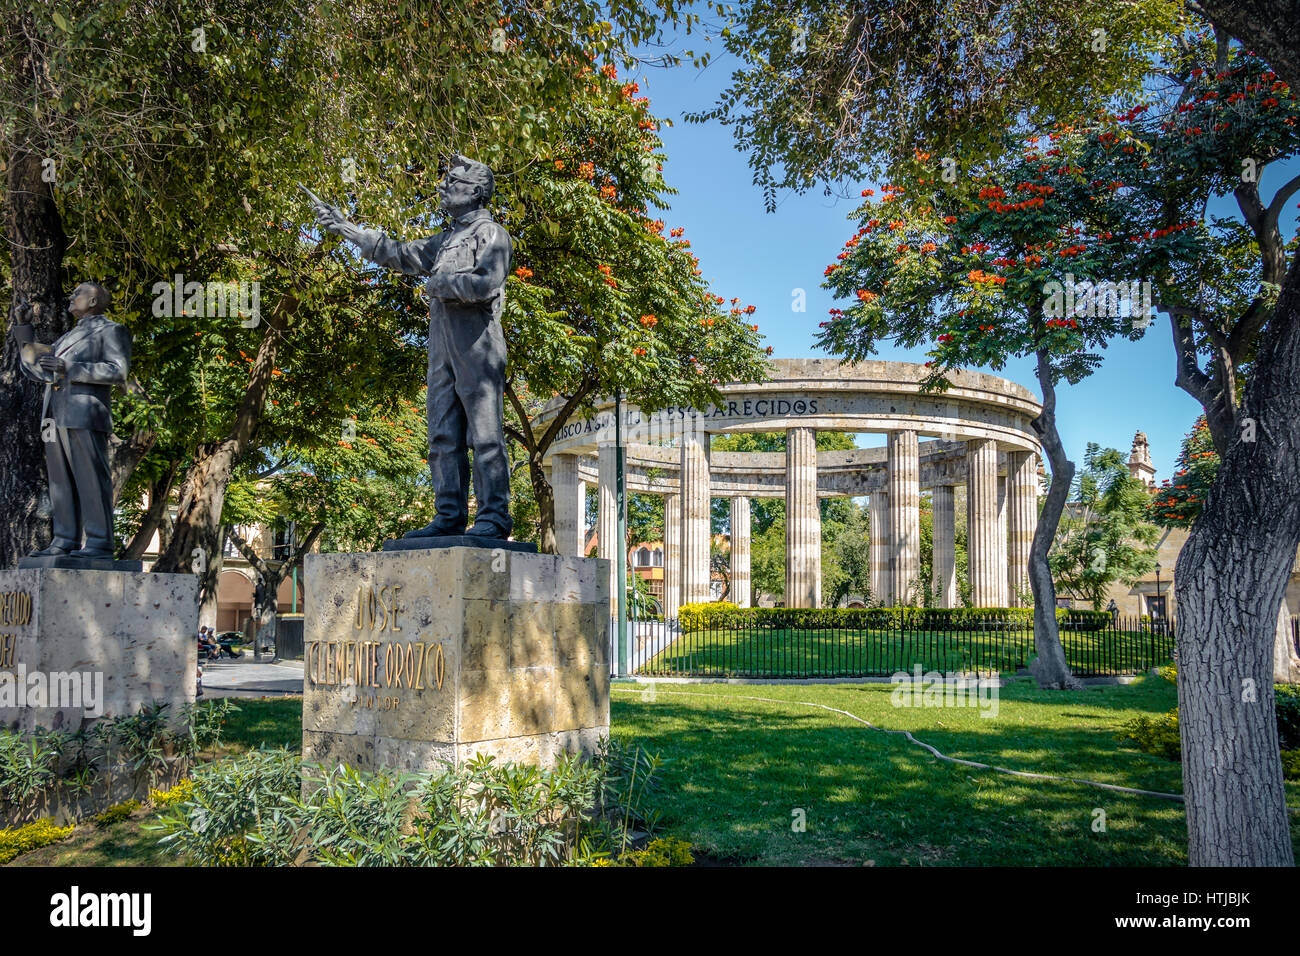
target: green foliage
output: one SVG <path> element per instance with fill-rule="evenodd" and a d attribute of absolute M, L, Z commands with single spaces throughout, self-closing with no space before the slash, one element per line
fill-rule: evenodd
<path fill-rule="evenodd" d="M 1217 475 L 1220 461 L 1205 416 L 1198 417 L 1191 432 L 1184 436 L 1175 464 L 1172 478 L 1165 479 L 1149 503 L 1149 520 L 1166 527 L 1189 528 L 1200 514 L 1206 497 Z"/>
<path fill-rule="evenodd" d="M 1300 750 L 1300 686 L 1278 684 L 1273 686 L 1275 691 L 1275 708 L 1280 746 L 1283 751 Z"/>
<path fill-rule="evenodd" d="M 1181 760 L 1181 749 L 1178 724 L 1178 710 L 1176 708 L 1157 718 L 1138 717 L 1124 724 L 1117 739 L 1131 741 L 1142 751 L 1174 760 Z M 1296 774 L 1296 755 L 1300 753 L 1300 687 L 1278 684 L 1274 686 L 1274 699 L 1279 745 L 1283 757 L 1284 773 L 1288 779 L 1294 779 Z M 1171 665 L 1162 669 L 1162 676 L 1176 681 L 1176 669 Z"/>
<path fill-rule="evenodd" d="M 582 864 L 625 849 L 631 828 L 652 829 L 655 817 L 642 805 L 646 794 L 652 792 L 659 761 L 638 749 L 627 752 L 606 742 L 593 761 L 567 755 L 547 770 L 481 755 L 436 774 L 365 773 L 343 766 L 312 768 L 304 793 L 299 758 L 285 750 L 258 751 L 205 766 L 192 776 L 192 791 L 170 806 L 156 825 L 163 847 L 194 865 L 461 866 Z"/>
<path fill-rule="evenodd" d="M 1119 451 L 1088 442 L 1083 470 L 1078 474 L 1071 498 L 1062 517 L 1049 558 L 1049 564 L 1059 592 L 1090 600 L 1095 610 L 1099 609 L 1109 586 L 1116 580 L 1131 585 L 1155 567 L 1160 529 L 1146 520 L 1151 498 L 1144 484 L 1130 475 Z"/>
<path fill-rule="evenodd" d="M 1141 751 L 1170 760 L 1179 760 L 1181 755 L 1181 747 L 1178 723 L 1178 709 L 1175 708 L 1165 714 L 1153 717 L 1140 715 L 1124 723 L 1115 738 L 1122 742 L 1130 741 Z"/>
<path fill-rule="evenodd" d="M 95 825 L 101 828 L 105 828 L 128 819 L 142 806 L 138 800 L 129 800 L 110 807 L 93 817 Z"/>
<path fill-rule="evenodd" d="M 1300 780 L 1300 750 L 1292 750 L 1290 751 L 1283 751 L 1281 755 L 1284 779 L 1291 780 Z"/>
<path fill-rule="evenodd" d="M 97 720 L 90 727 L 72 731 L 38 729 L 24 733 L 0 730 L 0 811 L 20 816 L 31 813 L 61 794 L 74 799 L 91 793 L 98 786 L 127 778 L 135 792 L 143 794 L 159 782 L 180 780 L 202 750 L 215 746 L 229 714 L 239 710 L 229 699 L 186 708 L 178 724 L 169 718 L 167 704 L 145 705 L 135 714 Z"/>
<path fill-rule="evenodd" d="M 43 819 L 15 828 L 0 830 L 0 865 L 7 864 L 18 856 L 67 839 L 74 830 L 74 826 L 58 827 L 50 819 Z"/>
<path fill-rule="evenodd" d="M 236 759 L 215 762 L 196 768 L 191 778 L 194 789 L 189 797 L 171 805 L 154 826 L 162 832 L 160 842 L 166 850 L 185 857 L 196 865 L 215 866 L 270 865 L 283 862 L 285 844 L 293 839 L 297 828 L 290 816 L 294 801 L 302 791 L 298 756 L 285 749 L 252 751 Z M 250 833 L 260 838 L 250 840 Z"/>
<path fill-rule="evenodd" d="M 678 620 L 682 629 L 687 632 L 708 627 L 722 626 L 725 622 L 733 619 L 734 614 L 742 610 L 739 606 L 731 602 L 686 603 L 680 606 L 678 612 Z"/>
<path fill-rule="evenodd" d="M 644 849 L 633 851 L 624 855 L 620 860 L 621 865 L 636 867 L 687 867 L 695 863 L 690 842 L 670 837 L 660 837 L 650 841 Z"/>
<path fill-rule="evenodd" d="M 724 601 L 706 604 L 687 604 L 680 609 L 679 622 L 686 633 L 714 628 L 737 628 L 760 625 L 784 628 L 812 628 L 871 629 L 913 627 L 928 630 L 975 628 L 993 628 L 1032 625 L 1033 608 L 987 608 L 973 607 L 951 608 L 901 607 L 857 608 L 740 608 Z M 1112 620 L 1108 613 L 1064 608 L 1056 610 L 1057 622 L 1082 630 L 1102 629 Z"/>
<path fill-rule="evenodd" d="M 916 148 L 964 158 L 987 154 L 1007 127 L 1039 129 L 1103 103 L 1114 94 L 1139 89 L 1152 51 L 1165 43 L 1182 5 L 1164 0 L 1133 3 L 1105 0 L 1083 4 L 1021 0 L 999 3 L 911 3 L 904 12 L 883 0 L 846 5 L 829 0 L 731 5 L 715 0 L 709 4 L 727 24 L 720 34 L 724 50 L 740 62 L 714 108 L 687 116 L 693 122 L 717 121 L 732 126 L 737 146 L 748 153 L 755 178 L 772 208 L 779 189 L 803 190 L 821 182 L 828 188 L 907 161 Z"/>

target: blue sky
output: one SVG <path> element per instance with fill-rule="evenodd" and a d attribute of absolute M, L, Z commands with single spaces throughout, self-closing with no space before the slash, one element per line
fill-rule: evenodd
<path fill-rule="evenodd" d="M 846 198 L 811 193 L 783 195 L 776 213 L 767 213 L 744 156 L 735 149 L 730 130 L 717 124 L 700 125 L 683 122 L 682 113 L 710 106 L 730 75 L 732 61 L 720 59 L 701 72 L 689 66 L 649 70 L 636 77 L 655 114 L 674 123 L 661 129 L 667 160 L 663 171 L 667 182 L 679 192 L 663 217 L 669 229 L 681 225 L 716 293 L 756 305 L 755 319 L 776 357 L 826 357 L 813 343 L 818 324 L 835 304 L 828 291 L 820 288 L 824 271 L 853 231 L 846 218 L 859 201 L 857 188 Z M 1139 342 L 1114 342 L 1100 371 L 1078 385 L 1058 388 L 1058 423 L 1069 457 L 1081 464 L 1088 441 L 1120 449 L 1126 457 L 1136 430 L 1147 432 L 1158 480 L 1170 477 L 1181 440 L 1200 412 L 1200 405 L 1174 384 L 1173 352 L 1167 316 L 1159 315 Z M 1030 361 L 1012 361 L 999 374 L 1039 393 Z M 1264 177 L 1262 195 L 1267 196 L 1298 167 L 1292 163 L 1289 170 L 1269 169 Z M 884 346 L 881 359 L 925 362 L 924 352 Z M 806 290 L 807 312 L 794 313 L 791 302 L 794 288 Z M 1230 198 L 1213 209 L 1220 215 L 1236 214 L 1236 204 Z M 1284 236 L 1295 228 L 1295 208 L 1284 216 Z M 859 444 L 882 444 L 883 436 L 861 437 Z"/>

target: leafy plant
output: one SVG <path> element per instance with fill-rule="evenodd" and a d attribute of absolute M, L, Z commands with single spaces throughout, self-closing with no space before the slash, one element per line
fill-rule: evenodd
<path fill-rule="evenodd" d="M 639 748 L 630 752 L 604 741 L 594 760 L 565 755 L 551 768 L 499 761 L 484 754 L 432 775 L 381 771 L 369 774 L 344 766 L 316 769 L 302 794 L 299 758 L 285 750 L 259 751 L 204 767 L 193 775 L 188 792 L 174 801 L 167 797 L 156 803 L 166 810 L 155 825 L 164 847 L 193 865 L 462 866 L 523 865 L 531 866 L 580 865 L 628 852 L 634 830 L 653 830 L 658 817 L 644 806 L 660 762 Z"/>
<path fill-rule="evenodd" d="M 95 824 L 102 829 L 130 818 L 141 806 L 140 802 L 136 800 L 129 800 L 110 807 L 94 817 Z"/>
<path fill-rule="evenodd" d="M 12 829 L 0 830 L 0 865 L 6 864 L 18 856 L 63 840 L 72 834 L 74 826 L 58 827 L 48 819 L 43 819 Z"/>

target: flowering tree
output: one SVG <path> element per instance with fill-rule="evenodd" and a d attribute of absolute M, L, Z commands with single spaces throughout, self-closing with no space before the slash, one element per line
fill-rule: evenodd
<path fill-rule="evenodd" d="M 1137 337 L 1144 325 L 1133 321 L 1132 308 L 1097 308 L 1095 295 L 1064 296 L 1065 282 L 1113 275 L 1115 252 L 1128 238 L 1096 229 L 1095 222 L 1121 218 L 1127 198 L 1100 183 L 1083 165 L 1097 158 L 1105 129 L 1064 129 L 1021 145 L 1010 138 L 1001 157 L 960 178 L 927 154 L 917 153 L 905 183 L 862 192 L 867 201 L 854 215 L 860 226 L 826 273 L 826 286 L 852 303 L 847 310 L 833 309 L 818 338 L 821 347 L 856 360 L 870 355 L 882 338 L 906 347 L 931 345 L 925 389 L 944 390 L 946 370 L 973 365 L 1001 369 L 1011 357 L 1033 357 L 1043 398 L 1042 412 L 1032 422 L 1051 464 L 1053 480 L 1039 520 L 1031 552 L 1029 575 L 1035 602 L 1036 677 L 1045 686 L 1067 687 L 1073 684 L 1059 641 L 1048 556 L 1076 469 L 1066 455 L 1056 425 L 1057 384 L 1081 380 L 1101 362 L 1100 349 L 1116 336 Z M 1178 243 L 1187 224 L 1181 224 L 1149 240 L 1156 245 Z"/>
<path fill-rule="evenodd" d="M 1220 461 L 1204 416 L 1199 416 L 1191 432 L 1184 436 L 1172 478 L 1165 479 L 1150 501 L 1148 512 L 1150 520 L 1165 527 L 1189 529 L 1200 515 L 1206 497 L 1218 472 Z"/>
<path fill-rule="evenodd" d="M 542 462 L 555 438 L 576 413 L 616 391 L 648 412 L 671 404 L 705 407 L 720 399 L 716 386 L 720 381 L 755 380 L 763 375 L 765 351 L 751 317 L 756 308 L 711 292 L 681 227 L 669 228 L 657 214 L 673 191 L 662 181 L 659 125 L 634 82 L 620 82 L 614 65 L 587 70 L 583 107 L 572 112 L 560 144 L 545 160 L 520 171 L 520 182 L 510 188 L 517 200 L 503 221 L 517 238 L 514 275 L 510 279 L 504 316 L 509 356 L 507 398 L 514 414 L 507 431 L 524 449 L 539 510 L 541 550 L 554 552 L 554 501 Z M 543 407 L 551 414 L 544 424 L 536 423 Z"/>

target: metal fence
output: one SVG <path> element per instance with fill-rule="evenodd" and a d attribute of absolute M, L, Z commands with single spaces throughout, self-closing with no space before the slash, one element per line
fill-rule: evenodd
<path fill-rule="evenodd" d="M 863 627 L 843 624 L 803 626 L 738 623 L 683 632 L 677 621 L 632 621 L 632 652 L 629 667 L 633 673 L 648 676 L 781 678 L 824 678 L 888 676 L 920 667 L 923 671 L 1005 673 L 1026 667 L 1034 655 L 1033 625 L 989 618 L 936 627 L 933 623 Z M 1140 673 L 1172 661 L 1175 642 L 1174 621 L 1142 618 L 1112 618 L 1102 627 L 1062 625 L 1061 638 L 1068 662 L 1075 676 L 1110 676 Z"/>

